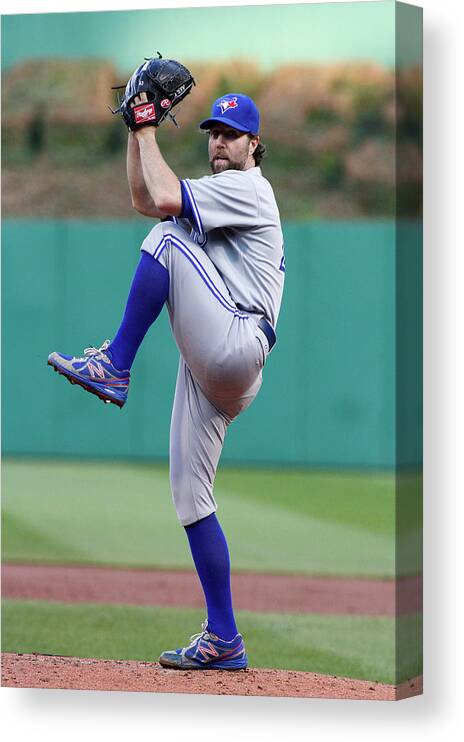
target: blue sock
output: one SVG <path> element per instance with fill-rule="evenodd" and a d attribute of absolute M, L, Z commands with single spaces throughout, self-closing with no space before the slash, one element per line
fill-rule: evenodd
<path fill-rule="evenodd" d="M 121 325 L 115 337 L 109 347 L 109 354 L 115 367 L 120 370 L 130 369 L 139 347 L 152 323 L 156 320 L 168 296 L 169 290 L 169 272 L 147 252 L 143 251 L 134 276 Z"/>
<path fill-rule="evenodd" d="M 208 629 L 226 642 L 232 640 L 238 632 L 233 612 L 230 582 L 230 563 L 228 547 L 225 537 L 214 512 L 205 518 L 185 527 L 196 569 L 202 585 L 206 600 L 208 620 Z"/>

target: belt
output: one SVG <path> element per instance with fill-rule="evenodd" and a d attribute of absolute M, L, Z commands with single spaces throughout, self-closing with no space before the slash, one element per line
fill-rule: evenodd
<path fill-rule="evenodd" d="M 258 321 L 258 326 L 265 334 L 269 344 L 269 351 L 272 349 L 276 342 L 276 337 L 275 332 L 272 326 L 264 316 Z"/>

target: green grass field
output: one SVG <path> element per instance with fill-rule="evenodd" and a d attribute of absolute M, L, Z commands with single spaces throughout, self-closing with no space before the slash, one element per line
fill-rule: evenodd
<path fill-rule="evenodd" d="M 185 568 L 193 567 L 185 536 L 177 521 L 170 493 L 167 467 L 162 465 L 10 459 L 3 463 L 3 493 L 2 546 L 4 560 Z M 393 475 L 386 473 L 320 473 L 312 471 L 233 469 L 224 468 L 218 474 L 215 490 L 219 517 L 228 537 L 234 570 L 330 575 L 395 576 L 395 483 Z M 402 573 L 414 574 L 420 571 L 421 490 L 419 476 L 406 477 L 404 517 L 401 536 L 408 549 L 403 549 Z"/>
<path fill-rule="evenodd" d="M 400 664 L 395 677 L 395 628 L 393 619 L 375 617 L 265 614 L 240 611 L 236 614 L 245 637 L 251 666 L 307 671 L 394 683 L 421 673 L 420 633 L 420 616 L 403 617 L 404 650 L 400 654 Z M 3 601 L 2 651 L 51 654 L 85 657 L 127 659 L 154 661 L 164 649 L 173 648 L 199 628 L 205 614 L 199 610 L 110 605 L 47 603 L 37 601 Z"/>

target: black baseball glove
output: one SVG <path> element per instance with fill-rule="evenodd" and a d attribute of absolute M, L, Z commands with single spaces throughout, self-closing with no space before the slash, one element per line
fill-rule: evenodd
<path fill-rule="evenodd" d="M 133 131 L 143 126 L 159 126 L 168 115 L 176 123 L 174 116 L 171 112 L 174 107 L 183 100 L 190 91 L 195 82 L 190 72 L 185 66 L 174 60 L 163 59 L 158 51 L 158 58 L 150 58 L 137 68 L 127 83 L 123 97 L 118 108 L 112 113 L 120 113 L 129 129 Z M 144 92 L 147 96 L 147 101 L 133 106 L 134 98 Z M 115 89 L 125 87 L 118 85 Z"/>

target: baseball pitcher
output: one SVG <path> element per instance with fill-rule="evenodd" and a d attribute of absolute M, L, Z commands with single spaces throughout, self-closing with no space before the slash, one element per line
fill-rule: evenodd
<path fill-rule="evenodd" d="M 259 168 L 265 149 L 260 142 L 260 120 L 258 108 L 248 96 L 238 93 L 226 93 L 213 103 L 210 117 L 200 123 L 200 128 L 209 132 L 208 155 L 212 176 L 180 180 L 165 161 L 157 143 L 157 127 L 167 117 L 174 118 L 172 110 L 189 92 L 194 82 L 190 72 L 176 61 L 150 58 L 130 77 L 119 110 L 128 128 L 127 175 L 134 209 L 158 221 L 141 245 L 141 257 L 132 282 L 122 322 L 112 341 L 85 350 L 83 358 L 52 352 L 47 361 L 59 374 L 105 401 L 122 407 L 127 400 L 131 366 L 146 333 L 166 305 L 180 357 L 170 432 L 170 480 L 173 499 L 180 523 L 185 527 L 194 562 L 205 596 L 207 617 L 202 629 L 185 648 L 166 651 L 160 657 L 161 666 L 179 669 L 246 669 L 247 659 L 243 638 L 237 629 L 232 604 L 228 545 L 216 515 L 213 484 L 228 425 L 255 399 L 262 382 L 262 369 L 276 340 L 275 329 L 281 303 L 285 269 L 280 218 L 273 191 Z"/>

